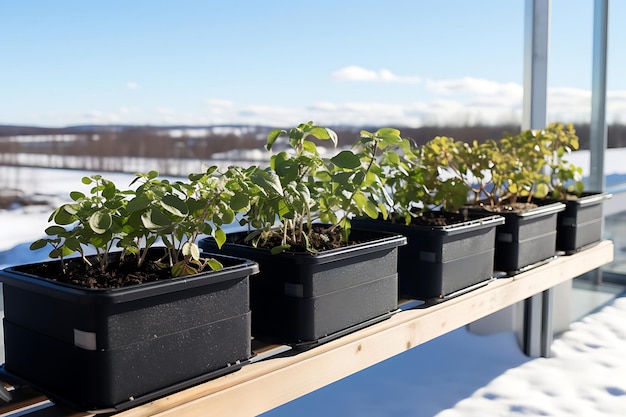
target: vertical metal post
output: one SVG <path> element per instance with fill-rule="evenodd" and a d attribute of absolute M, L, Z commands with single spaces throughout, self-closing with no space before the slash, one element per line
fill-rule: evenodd
<path fill-rule="evenodd" d="M 524 319 L 522 341 L 522 348 L 525 354 L 532 357 L 537 357 L 541 356 L 542 338 L 542 301 L 543 301 L 541 293 L 528 298 L 523 301 L 524 305 Z"/>
<path fill-rule="evenodd" d="M 590 159 L 589 190 L 604 191 L 606 186 L 604 171 L 604 159 L 607 146 L 606 101 L 607 50 L 608 16 L 608 0 L 594 0 L 593 33 L 592 74 L 592 88 L 590 134 Z M 602 285 L 602 271 L 598 269 L 589 273 L 596 285 Z M 604 227 L 604 219 L 602 219 L 602 230 Z"/>
<path fill-rule="evenodd" d="M 542 129 L 546 126 L 547 102 L 547 75 L 548 53 L 550 6 L 550 0 L 526 0 L 525 17 L 524 62 L 524 85 L 522 129 Z"/>
<path fill-rule="evenodd" d="M 541 331 L 540 354 L 543 357 L 552 357 L 551 346 L 554 338 L 553 317 L 554 288 L 550 288 L 542 293 L 542 316 Z"/>
<path fill-rule="evenodd" d="M 524 66 L 524 87 L 522 129 L 541 129 L 546 126 L 547 112 L 547 78 L 550 10 L 550 0 L 526 0 L 525 21 Z M 524 313 L 521 339 L 524 352 L 527 356 L 535 357 L 543 355 L 546 351 L 545 347 L 546 341 L 544 330 L 548 328 L 552 331 L 552 322 L 546 325 L 545 320 L 551 320 L 552 316 L 544 317 L 544 306 L 552 307 L 552 292 L 532 296 L 524 301 Z"/>
<path fill-rule="evenodd" d="M 595 0 L 594 4 L 592 72 L 592 85 L 590 139 L 590 162 L 589 189 L 596 191 L 604 191 L 606 185 L 604 173 L 604 157 L 607 144 L 606 105 L 607 47 L 608 15 L 608 0 Z"/>

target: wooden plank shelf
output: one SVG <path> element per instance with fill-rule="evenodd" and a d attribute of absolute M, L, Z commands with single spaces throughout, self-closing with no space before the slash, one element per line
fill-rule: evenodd
<path fill-rule="evenodd" d="M 573 255 L 559 257 L 546 264 L 512 277 L 499 278 L 480 288 L 439 303 L 403 310 L 386 320 L 311 349 L 302 351 L 286 350 L 284 346 L 262 346 L 259 351 L 264 359 L 245 366 L 239 371 L 116 414 L 123 417 L 166 416 L 178 417 L 207 416 L 254 416 L 274 408 L 435 338 L 597 268 L 612 261 L 614 250 L 612 242 L 605 241 Z M 33 417 L 84 417 L 92 414 L 68 410 L 56 405 L 50 405 L 37 408 L 27 415 Z M 14 410 L 0 407 L 1 414 Z M 272 356 L 272 352 L 281 352 Z"/>

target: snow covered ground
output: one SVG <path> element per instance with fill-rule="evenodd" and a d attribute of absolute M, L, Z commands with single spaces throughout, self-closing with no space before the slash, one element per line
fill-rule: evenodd
<path fill-rule="evenodd" d="M 571 329 L 554 341 L 552 358 L 530 359 L 522 354 L 512 333 L 503 333 L 481 336 L 459 329 L 267 413 L 266 417 L 299 416 L 337 416 L 490 417 L 495 416 L 626 417 L 626 296 L 617 298 L 601 309 L 572 324 Z M 0 211 L 0 267 L 46 259 L 46 250 L 33 252 L 28 249 L 29 243 L 43 235 L 51 208 L 44 206 L 29 206 Z M 0 188 L 9 186 L 22 189 L 26 194 L 44 194 L 58 202 L 65 201 L 70 190 L 81 190 L 80 178 L 90 173 L 79 171 L 0 167 Z M 105 174 L 121 185 L 130 182 L 133 177 L 129 174 Z"/>

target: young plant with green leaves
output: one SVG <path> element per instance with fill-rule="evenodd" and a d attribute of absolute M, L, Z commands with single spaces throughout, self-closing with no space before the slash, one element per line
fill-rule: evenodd
<path fill-rule="evenodd" d="M 63 271 L 65 271 L 65 257 L 78 252 L 86 264 L 93 266 L 85 254 L 85 247 L 92 247 L 95 253 L 96 266 L 102 273 L 106 270 L 109 260 L 109 253 L 115 248 L 121 237 L 126 215 L 127 193 L 120 191 L 112 181 L 106 179 L 99 175 L 81 178 L 83 184 L 92 186 L 88 195 L 78 191 L 71 192 L 70 196 L 73 202 L 64 204 L 57 208 L 49 217 L 48 221 L 54 221 L 55 225 L 49 227 L 44 231 L 49 237 L 37 240 L 29 247 L 33 250 L 40 249 L 48 245 L 52 246 L 50 257 L 60 259 Z"/>
<path fill-rule="evenodd" d="M 265 169 L 256 167 L 249 172 L 247 189 L 250 201 L 249 210 L 240 223 L 248 225 L 249 231 L 248 240 L 255 246 L 272 246 L 272 253 L 278 253 L 296 246 L 311 249 L 309 237 L 313 230 L 313 222 L 316 218 L 314 211 L 316 207 L 316 201 L 311 192 L 311 186 L 319 169 L 324 167 L 324 161 L 313 139 L 331 141 L 336 147 L 338 135 L 330 129 L 316 126 L 310 121 L 288 130 L 275 129 L 268 134 L 266 148 L 269 152 L 280 137 L 287 136 L 289 149 L 270 156 L 270 166 Z"/>
<path fill-rule="evenodd" d="M 349 238 L 351 227 L 350 219 L 355 216 L 365 216 L 375 219 L 381 216 L 386 219 L 388 215 L 387 207 L 393 204 L 384 183 L 385 172 L 378 159 L 381 153 L 394 147 L 407 145 L 401 137 L 399 130 L 391 128 L 381 128 L 374 132 L 362 130 L 359 139 L 351 150 L 343 150 L 325 162 L 325 170 L 319 170 L 314 186 L 318 202 L 321 221 L 332 224 L 328 231 L 340 228 L 342 241 L 346 242 Z"/>
<path fill-rule="evenodd" d="M 399 129 L 383 129 L 373 134 L 369 132 L 362 132 L 363 138 L 358 146 L 367 151 L 369 146 L 369 158 L 376 157 L 376 162 L 369 168 L 371 184 L 376 185 L 364 190 L 370 201 L 368 205 L 371 212 L 368 217 L 372 217 L 375 213 L 374 209 L 378 210 L 380 219 L 388 219 L 393 222 L 402 221 L 409 225 L 413 218 L 417 217 L 431 196 L 424 184 L 424 179 L 427 173 L 419 163 L 418 150 L 409 139 L 402 138 Z M 380 151 L 378 156 L 376 150 Z"/>
<path fill-rule="evenodd" d="M 399 132 L 394 129 L 382 129 L 373 133 L 363 131 L 354 150 L 344 150 L 329 158 L 324 158 L 313 139 L 331 141 L 336 147 L 338 135 L 332 130 L 307 122 L 288 130 L 273 129 L 268 136 L 266 149 L 272 150 L 280 138 L 286 137 L 289 148 L 270 156 L 270 166 L 265 169 L 257 168 L 249 174 L 250 185 L 250 208 L 241 223 L 249 226 L 248 241 L 255 246 L 271 247 L 272 254 L 300 248 L 310 252 L 319 250 L 313 242 L 313 234 L 325 241 L 331 233 L 340 232 L 340 242 L 347 243 L 350 231 L 350 217 L 354 215 L 367 215 L 371 217 L 378 217 L 380 209 L 385 207 L 372 196 L 380 196 L 383 185 L 379 176 L 380 170 L 376 160 L 376 151 L 400 141 Z M 315 230 L 314 223 L 323 224 L 325 229 L 320 232 Z"/>
<path fill-rule="evenodd" d="M 533 196 L 542 192 L 536 188 L 546 177 L 541 171 L 544 162 L 543 153 L 528 131 L 518 135 L 507 135 L 499 141 L 489 139 L 479 144 L 477 140 L 470 143 L 457 141 L 447 137 L 436 137 L 424 147 L 423 165 L 439 166 L 439 175 L 445 179 L 439 192 L 450 197 L 449 206 L 461 207 L 468 194 L 473 194 L 473 203 L 477 204 L 484 200 L 492 207 L 508 204 L 514 204 L 524 198 L 528 203 Z"/>
<path fill-rule="evenodd" d="M 548 181 L 546 185 L 550 196 L 556 199 L 565 199 L 569 196 L 580 196 L 584 187 L 582 180 L 582 168 L 571 163 L 565 159 L 571 152 L 579 149 L 579 140 L 572 124 L 565 125 L 558 123 L 554 123 L 549 125 L 541 131 L 536 133 L 537 142 L 544 150 Z"/>
<path fill-rule="evenodd" d="M 490 139 L 480 144 L 476 141 L 469 143 L 455 141 L 451 138 L 436 137 L 422 148 L 422 162 L 425 167 L 438 167 L 439 178 L 443 170 L 446 184 L 438 184 L 443 195 L 453 197 L 450 206 L 455 206 L 463 201 L 463 186 L 474 195 L 473 202 L 478 203 L 485 200 L 490 207 L 520 203 L 530 203 L 533 197 L 544 197 L 550 193 L 554 196 L 562 195 L 564 191 L 571 192 L 580 192 L 583 184 L 579 181 L 581 170 L 563 159 L 565 154 L 578 147 L 578 141 L 571 126 L 565 128 L 559 124 L 554 124 L 541 131 L 525 130 L 516 135 L 508 134 L 498 141 Z"/>
<path fill-rule="evenodd" d="M 239 182 L 239 169 L 234 167 L 221 174 L 213 166 L 202 173 L 189 175 L 188 181 L 171 181 L 159 178 L 156 170 L 137 175 L 132 184 L 137 188 L 121 191 L 113 182 L 98 175 L 83 178 L 82 183 L 92 186 L 88 194 L 78 191 L 70 193 L 73 202 L 62 205 L 53 212 L 48 220 L 56 223 L 45 230 L 48 237 L 38 240 L 31 245 L 31 249 L 38 249 L 48 245 L 52 246 L 50 257 L 59 258 L 64 272 L 67 256 L 78 252 L 85 263 L 98 269 L 104 274 L 110 266 L 112 250 L 121 249 L 120 260 L 133 258 L 139 271 L 147 261 L 148 250 L 160 242 L 164 248 L 162 257 L 154 263 L 160 269 L 169 268 L 173 277 L 195 274 L 206 268 L 219 269 L 222 265 L 215 259 L 203 259 L 195 242 L 201 233 L 214 236 L 220 247 L 227 237 L 221 227 L 234 221 L 236 211 L 245 211 L 248 207 L 247 198 L 241 199 L 241 186 Z M 85 255 L 89 252 L 94 252 L 95 263 Z"/>
<path fill-rule="evenodd" d="M 483 156 L 477 152 L 477 143 L 469 144 L 455 140 L 451 137 L 437 136 L 419 148 L 417 163 L 423 171 L 423 183 L 427 191 L 425 202 L 433 208 L 439 208 L 447 212 L 456 212 L 467 203 L 468 195 L 472 191 L 479 193 L 484 186 L 482 170 L 486 162 Z"/>
<path fill-rule="evenodd" d="M 163 261 L 172 271 L 172 276 L 184 276 L 201 272 L 207 265 L 216 270 L 222 266 L 214 259 L 202 259 L 196 241 L 200 234 L 206 234 L 214 236 L 220 247 L 227 237 L 220 226 L 232 223 L 235 218 L 235 211 L 231 208 L 230 201 L 234 193 L 227 188 L 232 185 L 227 176 L 217 173 L 217 167 L 212 166 L 202 173 L 189 175 L 187 182 L 179 181 L 171 182 L 166 179 L 159 179 L 155 170 L 145 174 L 138 174 L 135 180 L 139 184 L 127 206 L 129 227 L 125 229 L 124 239 L 119 246 L 123 247 L 125 251 L 137 254 L 138 266 L 142 264 L 147 253 L 147 248 L 151 247 L 159 240 L 164 244 L 166 251 Z"/>

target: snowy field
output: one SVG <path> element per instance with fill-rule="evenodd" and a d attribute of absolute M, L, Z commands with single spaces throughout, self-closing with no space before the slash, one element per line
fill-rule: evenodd
<path fill-rule="evenodd" d="M 599 310 L 572 324 L 570 330 L 554 341 L 552 358 L 529 359 L 522 354 L 512 333 L 503 333 L 481 336 L 459 329 L 267 413 L 266 417 L 299 416 L 345 416 L 480 417 L 503 416 L 626 417 L 626 297 L 620 297 Z M 52 208 L 44 206 L 29 206 L 0 211 L 0 267 L 46 259 L 46 251 L 30 252 L 28 245 L 41 236 Z M 83 189 L 79 179 L 88 172 L 44 169 L 0 167 L 0 187 L 19 188 L 27 194 L 41 194 L 57 203 L 67 200 L 68 191 Z M 134 178 L 129 174 L 104 174 L 122 187 Z"/>

